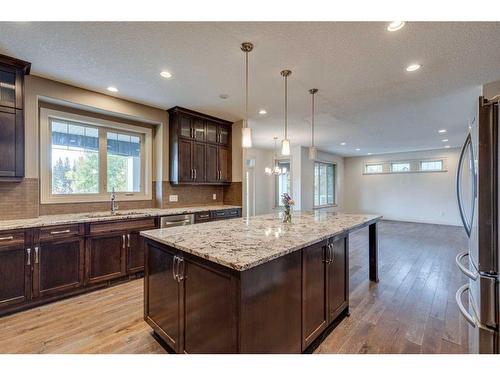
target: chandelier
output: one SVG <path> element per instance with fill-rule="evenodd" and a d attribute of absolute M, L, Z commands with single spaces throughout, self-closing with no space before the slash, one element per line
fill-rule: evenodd
<path fill-rule="evenodd" d="M 287 168 L 285 167 L 282 168 L 278 166 L 276 150 L 277 141 L 278 137 L 274 137 L 274 147 L 273 152 L 272 167 L 266 167 L 265 170 L 265 174 L 269 176 L 286 174 L 287 172 Z"/>

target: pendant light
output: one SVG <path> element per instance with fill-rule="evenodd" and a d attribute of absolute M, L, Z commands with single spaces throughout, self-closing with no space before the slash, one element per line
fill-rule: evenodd
<path fill-rule="evenodd" d="M 287 172 L 287 168 L 283 168 L 279 167 L 277 159 L 277 155 L 276 151 L 277 141 L 278 137 L 273 137 L 274 141 L 273 156 L 272 163 L 272 167 L 266 167 L 265 170 L 265 174 L 269 176 L 276 175 L 286 174 Z"/>
<path fill-rule="evenodd" d="M 315 111 L 314 113 L 315 108 L 314 103 L 315 105 L 315 95 L 318 91 L 318 89 L 314 88 L 308 90 L 312 97 L 312 101 L 311 120 L 311 145 L 309 148 L 309 159 L 314 161 L 317 157 L 317 150 L 314 144 L 314 119 Z"/>
<path fill-rule="evenodd" d="M 280 72 L 282 73 L 281 74 L 284 78 L 284 92 L 285 96 L 284 105 L 284 138 L 282 141 L 281 150 L 281 154 L 286 156 L 290 155 L 290 142 L 288 138 L 288 134 L 287 111 L 288 107 L 287 98 L 287 80 L 289 76 L 293 73 L 289 70 L 284 70 Z"/>
<path fill-rule="evenodd" d="M 245 84 L 245 120 L 242 127 L 242 148 L 252 148 L 252 132 L 248 125 L 248 89 L 249 73 L 248 64 L 249 66 L 248 59 L 248 55 L 253 49 L 253 44 L 249 42 L 241 43 L 241 49 L 245 54 L 245 79 L 246 77 Z"/>

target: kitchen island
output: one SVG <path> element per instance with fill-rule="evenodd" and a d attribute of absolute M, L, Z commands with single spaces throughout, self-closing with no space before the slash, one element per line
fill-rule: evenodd
<path fill-rule="evenodd" d="M 337 320 L 349 312 L 349 296 L 348 237 L 350 232 L 369 225 L 369 247 L 370 279 L 377 282 L 377 224 L 381 216 L 345 214 L 317 211 L 294 213 L 292 223 L 282 223 L 278 214 L 273 214 L 208 223 L 195 226 L 180 227 L 140 232 L 146 239 L 144 318 L 158 336 L 176 353 L 304 353 Z"/>

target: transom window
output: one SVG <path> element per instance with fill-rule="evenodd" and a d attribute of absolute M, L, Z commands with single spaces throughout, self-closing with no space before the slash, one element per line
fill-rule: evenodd
<path fill-rule="evenodd" d="M 423 171 L 438 171 L 443 169 L 443 160 L 436 160 L 432 161 L 421 161 L 420 164 L 420 170 Z"/>
<path fill-rule="evenodd" d="M 314 208 L 317 208 L 325 206 L 330 206 L 335 204 L 335 164 L 329 163 L 319 162 L 315 162 L 314 167 Z"/>
<path fill-rule="evenodd" d="M 408 172 L 411 170 L 410 167 L 410 163 L 404 162 L 406 163 L 392 163 L 391 166 L 391 171 L 394 172 Z"/>
<path fill-rule="evenodd" d="M 151 158 L 152 150 L 151 129 L 81 116 L 41 108 L 41 203 L 74 202 L 81 202 L 109 200 L 109 193 L 113 191 L 117 192 L 120 200 L 132 200 L 151 199 L 151 175 L 145 172 L 151 169 Z"/>
<path fill-rule="evenodd" d="M 383 171 L 383 165 L 381 164 L 367 164 L 365 168 L 366 173 L 382 173 Z"/>

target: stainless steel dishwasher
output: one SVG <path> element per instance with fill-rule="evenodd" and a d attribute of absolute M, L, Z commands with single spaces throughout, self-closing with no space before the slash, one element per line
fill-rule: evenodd
<path fill-rule="evenodd" d="M 183 215 L 179 215 L 165 216 L 161 217 L 160 226 L 162 228 L 166 228 L 180 226 L 189 225 L 194 224 L 194 214 L 185 214 Z"/>

